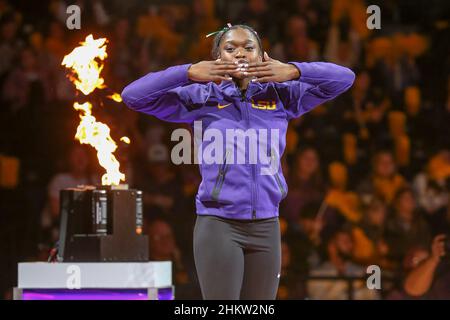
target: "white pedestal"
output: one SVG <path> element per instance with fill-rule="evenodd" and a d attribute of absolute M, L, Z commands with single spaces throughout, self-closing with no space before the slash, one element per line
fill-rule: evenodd
<path fill-rule="evenodd" d="M 56 300 L 61 299 L 132 299 L 155 299 L 162 298 L 160 292 L 164 291 L 163 298 L 174 298 L 174 289 L 172 282 L 171 261 L 162 262 L 126 263 L 53 263 L 38 262 L 18 264 L 18 286 L 14 291 L 14 298 L 27 300 L 42 299 Z"/>

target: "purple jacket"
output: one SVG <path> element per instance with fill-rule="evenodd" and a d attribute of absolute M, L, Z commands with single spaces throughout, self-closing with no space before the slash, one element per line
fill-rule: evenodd
<path fill-rule="evenodd" d="M 151 115 L 166 121 L 193 124 L 201 120 L 203 133 L 208 129 L 214 129 L 225 137 L 227 129 L 240 129 L 247 133 L 254 129 L 261 133 L 264 129 L 269 131 L 269 138 L 275 137 L 269 130 L 278 129 L 277 148 L 273 153 L 265 146 L 270 161 L 274 161 L 277 171 L 272 174 L 260 174 L 266 164 L 260 161 L 238 164 L 234 156 L 243 150 L 248 161 L 249 156 L 247 150 L 248 145 L 255 145 L 255 141 L 248 139 L 244 145 L 228 141 L 224 144 L 226 151 L 222 162 L 210 164 L 199 163 L 202 179 L 196 198 L 197 214 L 206 214 L 235 219 L 260 219 L 278 216 L 280 201 L 287 195 L 288 187 L 282 173 L 279 159 L 284 152 L 286 141 L 286 132 L 289 120 L 300 116 L 322 103 L 334 98 L 351 87 L 355 77 L 354 73 L 348 68 L 325 62 L 301 63 L 291 62 L 302 72 L 299 79 L 278 83 L 250 83 L 244 97 L 233 82 L 211 83 L 197 83 L 189 80 L 187 71 L 191 64 L 175 66 L 159 72 L 150 73 L 128 85 L 121 94 L 124 102 L 131 109 Z M 203 150 L 212 141 L 202 141 L 199 145 Z M 262 135 L 256 135 L 259 144 Z"/>

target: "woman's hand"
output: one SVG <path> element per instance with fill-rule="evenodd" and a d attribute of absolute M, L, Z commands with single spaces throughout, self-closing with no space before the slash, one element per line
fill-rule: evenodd
<path fill-rule="evenodd" d="M 431 248 L 431 257 L 433 261 L 439 262 L 442 257 L 446 254 L 445 249 L 445 245 L 446 235 L 442 234 L 436 236 L 433 240 Z"/>
<path fill-rule="evenodd" d="M 252 81 L 265 82 L 282 82 L 300 78 L 300 72 L 298 68 L 291 64 L 287 63 L 283 63 L 277 60 L 270 58 L 266 52 L 264 52 L 264 62 L 250 63 L 244 72 L 244 76 L 249 77 L 253 77 Z"/>
<path fill-rule="evenodd" d="M 188 76 L 190 80 L 200 82 L 210 82 L 231 81 L 232 79 L 230 75 L 237 75 L 242 72 L 241 70 L 241 66 L 236 63 L 223 61 L 219 59 L 213 61 L 202 61 L 195 64 L 192 64 L 188 70 Z"/>

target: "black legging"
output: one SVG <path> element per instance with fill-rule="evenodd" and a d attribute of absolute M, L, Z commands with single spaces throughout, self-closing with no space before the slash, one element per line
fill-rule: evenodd
<path fill-rule="evenodd" d="M 256 220 L 241 220 L 227 219 L 210 215 L 197 215 L 194 231 L 194 258 L 203 298 L 208 300 L 217 299 L 243 300 L 254 299 L 272 300 L 276 298 L 279 281 L 281 262 L 281 251 L 279 221 L 277 217 L 268 219 Z"/>

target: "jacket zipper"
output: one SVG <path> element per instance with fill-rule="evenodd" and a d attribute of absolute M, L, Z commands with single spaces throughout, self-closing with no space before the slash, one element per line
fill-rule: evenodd
<path fill-rule="evenodd" d="M 281 191 L 282 198 L 286 195 L 286 191 L 282 184 L 281 179 L 277 171 L 275 174 L 275 179 L 277 183 L 280 193 Z M 272 158 L 274 161 L 277 160 L 278 157 L 276 157 L 273 149 L 271 149 L 272 155 L 271 153 Z"/>
<path fill-rule="evenodd" d="M 213 200 L 217 201 L 221 190 L 222 189 L 225 177 L 227 160 L 229 152 L 227 149 L 226 152 L 224 159 L 224 163 L 220 166 L 218 174 L 213 188 L 212 195 L 211 195 Z"/>
<path fill-rule="evenodd" d="M 256 191 L 256 165 L 252 164 L 250 164 L 252 172 L 252 183 L 251 194 L 251 198 L 252 206 L 251 204 L 252 219 L 256 219 L 255 199 Z M 247 129 L 251 128 L 250 127 L 250 118 L 249 111 L 247 107 L 248 97 L 248 92 L 249 90 L 248 85 L 244 96 L 241 91 L 241 102 L 243 102 L 243 109 L 245 110 L 247 123 Z"/>

